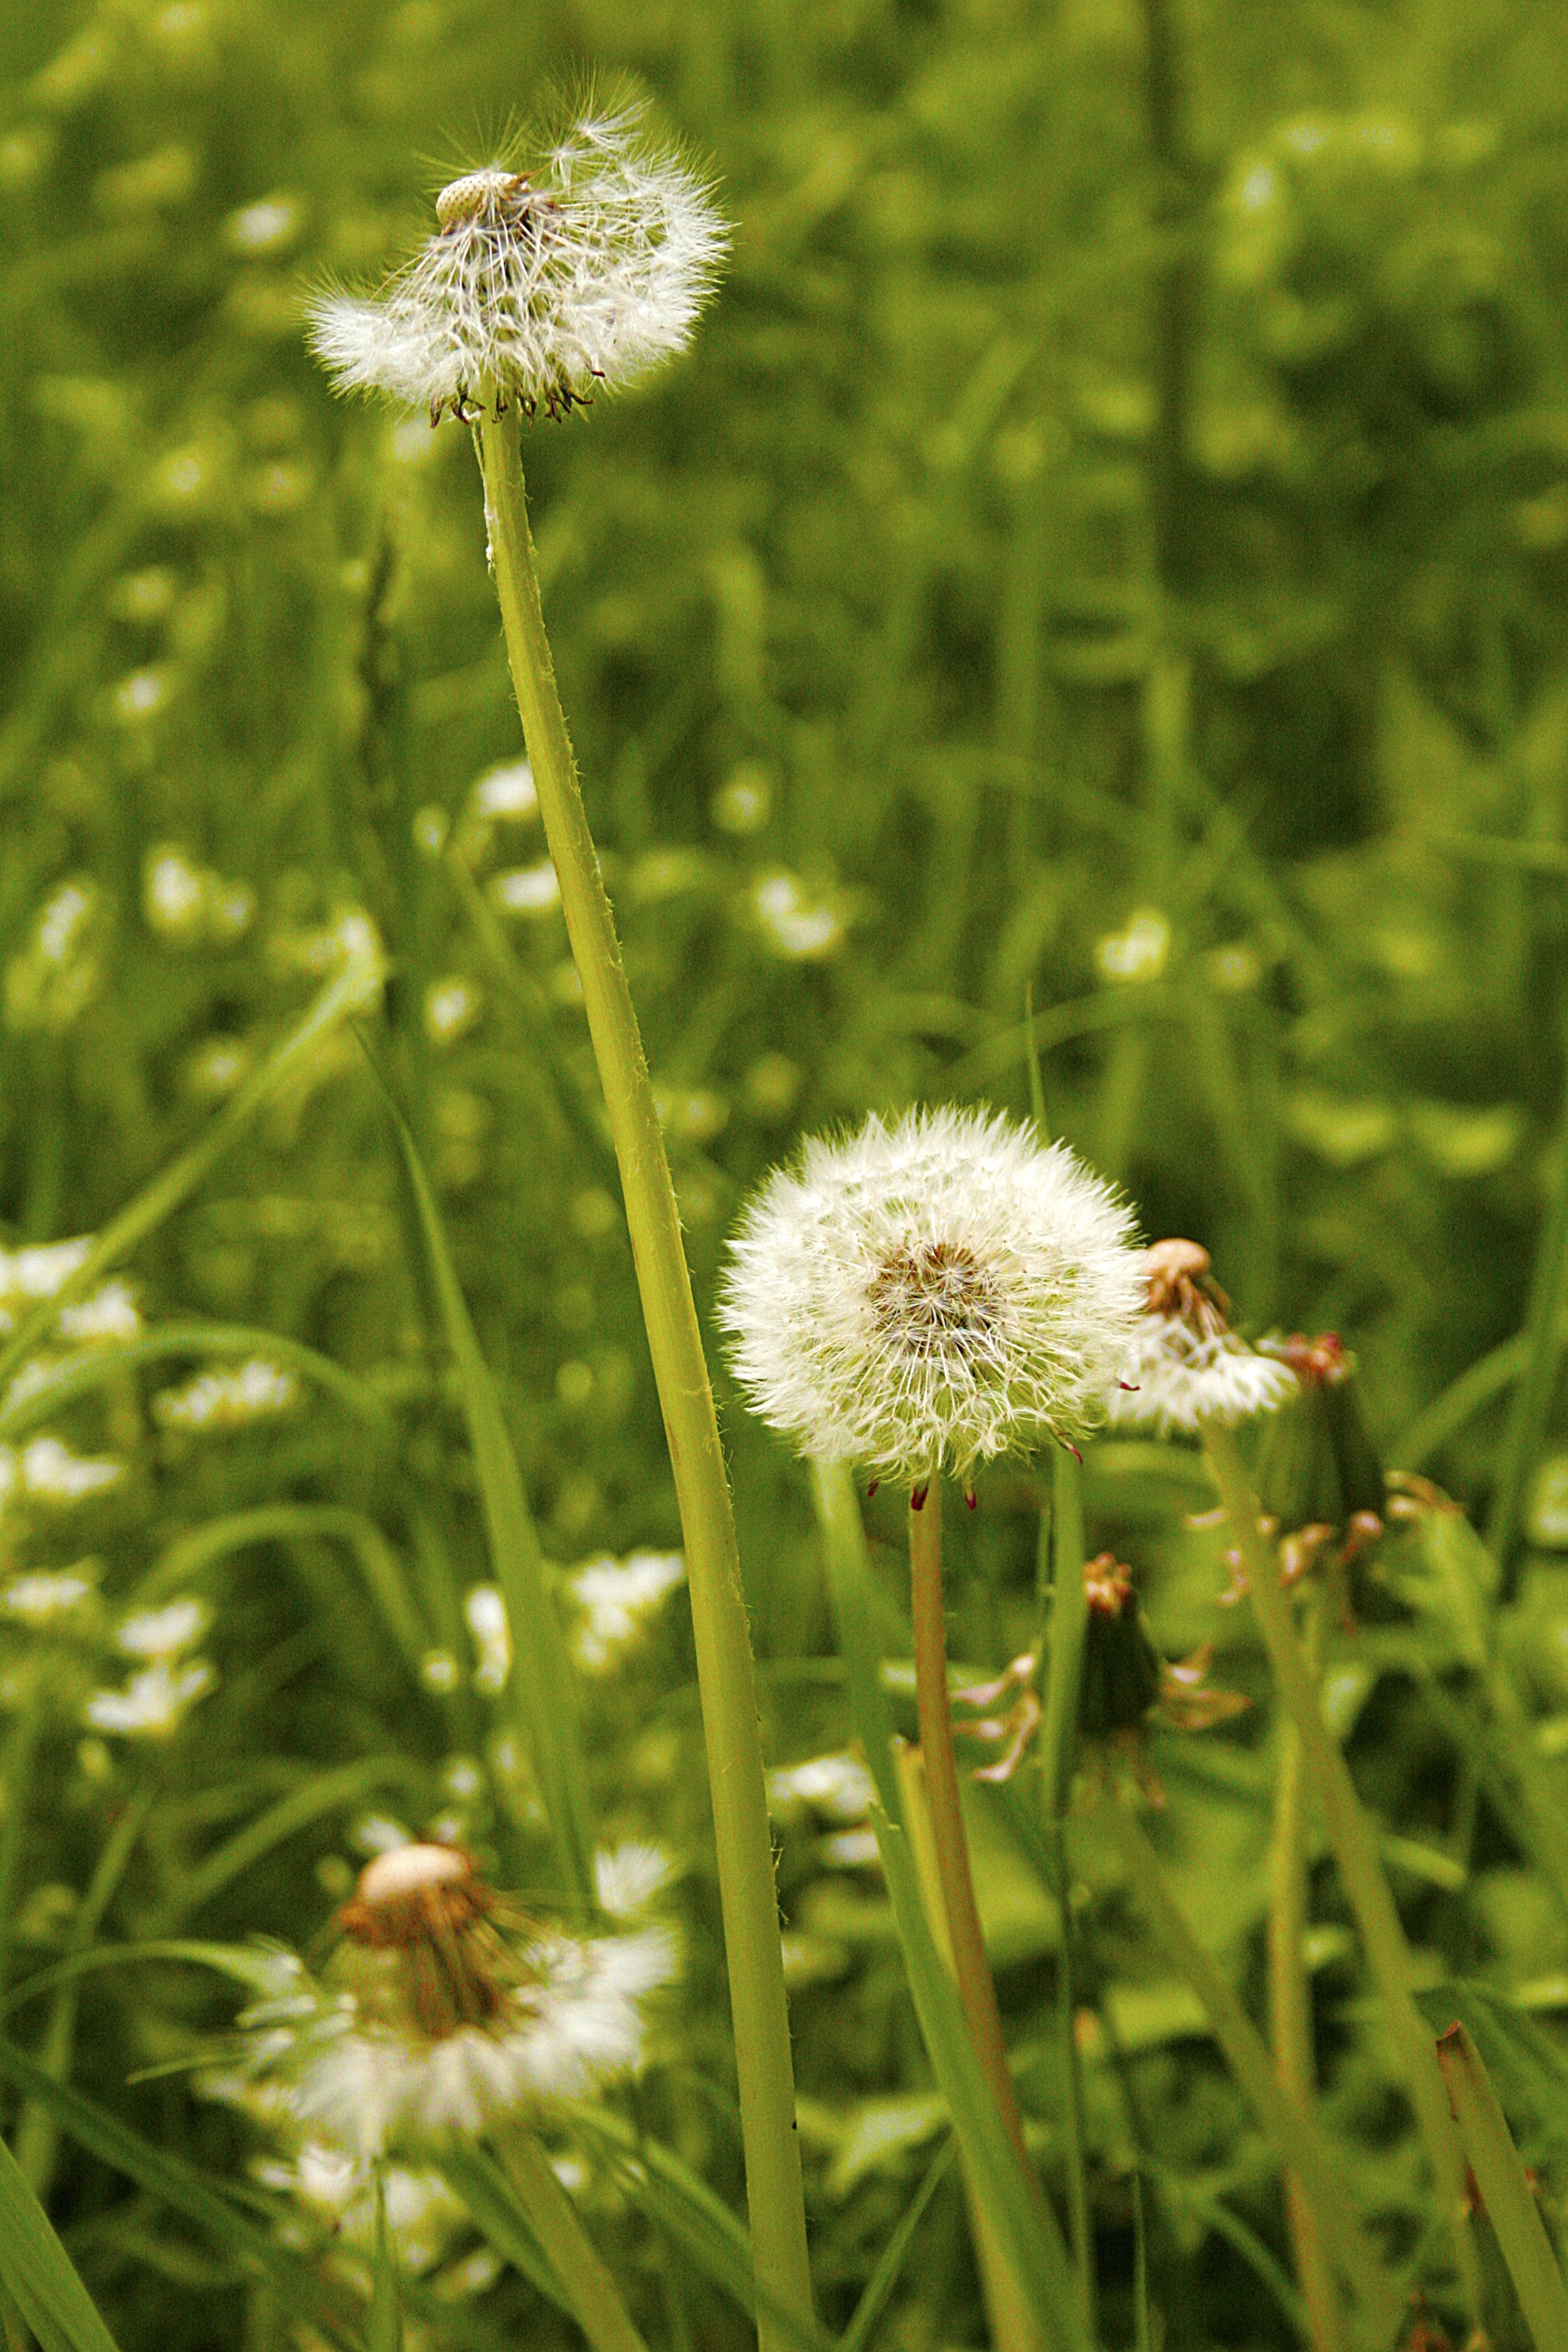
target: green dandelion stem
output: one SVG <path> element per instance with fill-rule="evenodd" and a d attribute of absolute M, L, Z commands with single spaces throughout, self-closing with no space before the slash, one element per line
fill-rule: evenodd
<path fill-rule="evenodd" d="M 496 420 L 491 402 L 477 428 L 490 548 L 517 700 L 606 1104 L 683 1528 L 713 1811 L 753 2249 L 758 2281 L 788 2309 L 810 2316 L 811 2294 L 788 2021 L 752 1663 L 728 1484 L 674 1194 L 642 1044 L 584 803 L 545 634 L 515 422 Z M 766 2316 L 758 2325 L 763 2352 L 786 2340 Z"/>
<path fill-rule="evenodd" d="M 917 1706 L 932 1842 L 959 1993 L 975 2052 L 1020 2158 L 1027 2166 L 1021 2117 L 1008 2065 L 1005 2044 L 977 1907 L 962 1813 L 949 1700 L 942 1575 L 941 1481 L 934 1475 L 909 1514 Z"/>

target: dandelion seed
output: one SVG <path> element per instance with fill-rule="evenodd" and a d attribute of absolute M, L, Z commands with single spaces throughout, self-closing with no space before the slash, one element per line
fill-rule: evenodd
<path fill-rule="evenodd" d="M 604 1937 L 578 1937 L 528 1917 L 485 1885 L 458 1849 L 417 1843 L 379 1856 L 362 1872 L 355 1895 L 337 1916 L 342 1939 L 321 1981 L 302 1978 L 288 1993 L 256 2005 L 241 2018 L 241 2078 L 281 2084 L 298 2125 L 360 2161 L 483 2131 L 499 2117 L 590 2095 L 643 2063 L 647 1996 L 669 1980 L 676 1964 L 672 1939 L 660 1928 Z"/>
<path fill-rule="evenodd" d="M 472 402 L 563 415 L 603 386 L 627 383 L 683 347 L 710 290 L 727 238 L 706 188 L 675 153 L 648 142 L 632 112 L 577 121 L 531 177 L 498 163 L 453 181 L 437 198 L 437 232 L 375 300 L 331 293 L 312 306 L 312 343 L 341 391 L 381 390 L 438 418 L 446 409 L 466 420 Z"/>
<path fill-rule="evenodd" d="M 640 1634 L 649 1615 L 685 1578 L 685 1565 L 680 1556 L 637 1552 L 621 1564 L 607 1557 L 585 1562 L 568 1580 L 568 1590 L 585 1613 L 573 1646 L 579 1663 L 592 1673 L 607 1671 L 618 1653 Z"/>
<path fill-rule="evenodd" d="M 1141 1298 L 1140 1258 L 1129 1245 L 1130 1212 L 1060 1144 L 1044 1150 L 1001 1116 L 942 1108 L 910 1112 L 891 1129 L 874 1115 L 853 1139 L 808 1143 L 796 1170 L 777 1171 L 748 1211 L 735 1237 L 721 1302 L 736 1372 L 756 1412 L 820 1459 L 850 1460 L 920 1491 L 940 1468 L 965 1476 L 976 1460 L 1088 1427 L 1125 1357 Z"/>
<path fill-rule="evenodd" d="M 1290 1370 L 1249 1349 L 1228 1327 L 1228 1303 L 1210 1277 L 1208 1254 L 1194 1243 L 1171 1239 L 1144 1253 L 1147 1303 L 1116 1385 L 1107 1392 L 1107 1414 L 1113 1426 L 1149 1428 L 1158 1434 L 1195 1433 L 1207 1420 L 1229 1426 L 1282 1406 L 1297 1392 Z"/>

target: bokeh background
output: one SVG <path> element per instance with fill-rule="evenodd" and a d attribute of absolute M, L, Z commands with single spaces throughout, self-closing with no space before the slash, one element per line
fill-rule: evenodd
<path fill-rule="evenodd" d="M 1030 1003 L 1050 1126 L 1129 1189 L 1149 1234 L 1195 1235 L 1251 1330 L 1337 1328 L 1359 1352 L 1370 1423 L 1395 1462 L 1429 1470 L 1483 1517 L 1552 1188 L 1563 1182 L 1568 776 L 1568 22 L 1556 0 L 119 0 L 11 11 L 5 28 L 0 215 L 0 1226 L 7 1248 L 95 1231 L 219 1113 L 333 968 L 345 920 L 367 917 L 391 964 L 377 1045 L 436 1185 L 542 1539 L 563 1574 L 679 1543 L 658 1414 L 584 1027 L 521 757 L 490 586 L 476 466 L 464 433 L 332 401 L 301 337 L 312 283 L 375 278 L 549 89 L 627 81 L 712 166 L 733 256 L 693 350 L 636 396 L 528 434 L 524 456 L 562 686 L 669 1133 L 700 1300 L 746 1191 L 804 1130 L 918 1099 L 1029 1107 Z M 101 1560 L 104 1591 L 123 1597 L 191 1544 L 214 1611 L 218 1682 L 166 1741 L 83 1746 L 71 1703 L 8 1681 L 0 1959 L 16 1979 L 57 1955 L 125 1807 L 148 1806 L 110 1892 L 101 1933 L 310 1937 L 385 1812 L 485 1843 L 512 1786 L 443 1595 L 489 1573 L 459 1417 L 377 1079 L 347 1034 L 316 1056 L 131 1268 L 149 1323 L 212 1321 L 284 1335 L 335 1360 L 398 1418 L 389 1453 L 325 1397 L 213 1437 L 149 1416 L 145 1386 L 94 1396 L 58 1426 L 130 1465 L 68 1517 L 14 1509 L 0 1539 L 18 1566 Z M 876 1889 L 787 1830 L 784 1862 L 826 2308 L 863 2281 L 937 2127 Z M 737 2187 L 703 1791 L 683 1603 L 592 1689 L 592 1732 L 606 1823 L 658 1830 L 685 1858 L 690 1989 L 650 2113 L 731 2197 Z M 126 2346 L 291 2341 L 292 2321 L 232 2249 L 73 2144 L 38 2175 Z M 831 1635 L 803 1479 L 721 1380 L 772 1757 L 788 1761 L 843 1743 Z M 231 2179 L 248 2159 L 233 2117 L 195 2104 L 182 2075 L 126 2086 L 222 2015 L 207 1986 L 111 1970 L 70 2020 L 61 2065 L 150 2138 Z M 1479 1966 L 1568 1962 L 1568 1943 L 1498 1822 L 1480 1853 L 1495 1889 L 1433 1867 L 1427 1937 Z M 1034 1622 L 1032 1484 L 1016 1468 L 962 1530 L 954 1646 L 993 1665 Z M 1249 2253 L 1172 2190 L 1157 2261 L 1176 2336 L 1288 2340 Z M 1181 1834 L 1217 1941 L 1258 1916 L 1262 1786 L 1241 1739 Z M 1090 1458 L 1098 1526 L 1128 1549 L 1172 1645 L 1209 1630 L 1152 1475 L 1124 1455 Z M 1229 2178 L 1241 2125 L 1224 2082 L 1154 2005 L 1146 2046 L 1162 2162 Z M 1363 1767 L 1407 1827 L 1447 1835 L 1453 1766 L 1405 1682 L 1367 1677 Z M 1531 1478 L 1520 1594 L 1541 1706 L 1568 1705 L 1568 1456 Z M 956 2342 L 975 2311 L 960 2202 L 950 2179 L 890 2308 L 889 2345 Z M 612 2213 L 674 2345 L 738 2341 L 739 2320 L 634 2214 Z M 445 1664 L 414 1673 L 342 1548 L 348 1519 L 380 1533 Z M 1037 1886 L 998 1846 L 1019 2017 L 1047 1980 L 1054 1927 Z M 1110 2272 L 1131 2259 L 1116 2152 L 1131 2126 L 1108 2089 L 1098 2126 Z M 1281 2242 L 1260 2173 L 1243 2209 L 1256 2250 Z"/>

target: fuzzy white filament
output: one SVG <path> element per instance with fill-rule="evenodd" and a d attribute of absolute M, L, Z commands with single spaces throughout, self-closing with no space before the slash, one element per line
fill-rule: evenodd
<path fill-rule="evenodd" d="M 439 418 L 448 405 L 461 417 L 469 401 L 562 414 L 596 389 L 626 383 L 683 347 L 711 287 L 727 236 L 707 190 L 677 154 L 646 140 L 635 112 L 581 119 L 529 175 L 499 163 L 454 181 L 437 198 L 437 235 L 375 299 L 330 293 L 311 310 L 311 340 L 339 390 L 382 390 Z"/>
<path fill-rule="evenodd" d="M 676 1948 L 668 1932 L 656 1927 L 632 1934 L 586 1939 L 546 1930 L 527 1947 L 528 1980 L 507 1992 L 502 2011 L 489 2024 L 467 2024 L 434 2039 L 377 2000 L 300 1979 L 283 1998 L 258 2005 L 243 2016 L 243 2074 L 251 2080 L 279 2084 L 289 2114 L 310 2134 L 361 2160 L 375 2160 L 390 2148 L 428 2147 L 448 2137 L 480 2135 L 499 2117 L 592 2095 L 643 2063 L 646 1998 L 675 1974 Z"/>
<path fill-rule="evenodd" d="M 1228 1329 L 1213 1332 L 1195 1330 L 1182 1319 L 1150 1312 L 1142 1318 L 1119 1385 L 1108 1393 L 1108 1416 L 1113 1425 L 1149 1430 L 1161 1436 L 1195 1433 L 1209 1420 L 1229 1427 L 1280 1406 L 1297 1392 L 1298 1383 L 1287 1367 L 1258 1354 Z"/>
<path fill-rule="evenodd" d="M 804 1452 L 919 1484 L 942 1466 L 965 1475 L 975 1461 L 1054 1434 L 1069 1439 L 1089 1426 L 1124 1359 L 1143 1293 L 1139 1257 L 1128 1244 L 1131 1213 L 1062 1145 L 1043 1149 L 1002 1116 L 940 1108 L 910 1112 L 890 1129 L 876 1116 L 850 1140 L 809 1142 L 796 1171 L 777 1171 L 742 1219 L 723 1286 L 721 1309 L 738 1379 L 763 1420 L 792 1435 Z"/>

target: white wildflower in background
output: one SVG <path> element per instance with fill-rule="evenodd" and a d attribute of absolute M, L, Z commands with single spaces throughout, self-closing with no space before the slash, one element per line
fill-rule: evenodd
<path fill-rule="evenodd" d="M 216 1675 L 205 1660 L 195 1660 L 179 1666 L 164 1656 L 132 1678 L 124 1690 L 100 1690 L 90 1696 L 84 1710 L 85 1720 L 95 1730 L 132 1738 L 165 1738 L 176 1731 L 192 1706 L 214 1686 Z"/>
<path fill-rule="evenodd" d="M 523 760 L 500 764 L 484 772 L 472 788 L 471 807 L 475 817 L 482 823 L 503 821 L 521 823 L 533 821 L 538 815 L 538 795 L 530 761 Z"/>
<path fill-rule="evenodd" d="M 434 423 L 448 406 L 461 419 L 473 401 L 563 414 L 596 388 L 628 383 L 684 346 L 712 283 L 727 236 L 708 191 L 676 153 L 646 139 L 634 111 L 581 119 L 528 175 L 500 162 L 455 180 L 437 198 L 437 232 L 375 300 L 332 292 L 313 304 L 312 341 L 339 390 L 381 390 L 409 404 L 427 407 Z"/>
<path fill-rule="evenodd" d="M 266 1359 L 253 1357 L 233 1369 L 209 1369 L 183 1388 L 161 1392 L 153 1401 L 153 1415 L 162 1427 L 174 1430 L 230 1432 L 247 1424 L 288 1412 L 300 1401 L 300 1385 L 293 1374 Z"/>
<path fill-rule="evenodd" d="M 142 1328 L 142 1318 L 129 1286 L 123 1281 L 116 1280 L 107 1283 L 87 1298 L 60 1309 L 58 1328 L 63 1339 L 80 1343 L 123 1340 L 135 1337 Z"/>
<path fill-rule="evenodd" d="M 89 1560 L 70 1570 L 30 1572 L 13 1579 L 0 1592 L 0 1609 L 37 1631 L 58 1620 L 76 1616 L 97 1596 L 98 1563 Z"/>
<path fill-rule="evenodd" d="M 685 1578 L 684 1559 L 679 1556 L 638 1551 L 621 1563 L 607 1556 L 589 1560 L 571 1574 L 567 1588 L 584 1613 L 573 1643 L 578 1663 L 590 1672 L 602 1673 L 613 1666 L 616 1654 L 642 1633 L 647 1618 Z"/>
<path fill-rule="evenodd" d="M 1143 1291 L 1127 1208 L 1061 1144 L 1045 1150 L 1001 1116 L 944 1108 L 913 1110 L 890 1129 L 874 1115 L 851 1139 L 809 1142 L 796 1169 L 777 1171 L 742 1219 L 721 1299 L 736 1374 L 756 1411 L 811 1455 L 853 1462 L 918 1486 L 942 1466 L 965 1476 L 975 1461 L 1051 1436 L 1070 1440 L 1100 1415 L 1102 1399 L 1124 1360 Z"/>
<path fill-rule="evenodd" d="M 376 2168 L 317 2140 L 305 2139 L 290 2160 L 263 2159 L 252 2168 L 259 2185 L 290 2197 L 311 2221 L 361 2254 L 371 2254 L 376 2236 Z M 402 2271 L 418 2276 L 431 2270 L 472 2226 L 467 2209 L 437 2172 L 398 2166 L 379 2168 L 386 2222 Z"/>
<path fill-rule="evenodd" d="M 1208 1255 L 1200 1245 L 1184 1240 L 1167 1240 L 1143 1253 L 1147 1305 L 1117 1381 L 1107 1392 L 1108 1417 L 1114 1425 L 1151 1430 L 1160 1435 L 1197 1433 L 1206 1420 L 1230 1426 L 1279 1408 L 1296 1393 L 1297 1382 L 1286 1366 L 1256 1353 L 1228 1328 L 1228 1303 L 1210 1277 Z"/>
<path fill-rule="evenodd" d="M 493 1695 L 503 1687 L 510 1674 L 512 1657 L 511 1635 L 504 1599 L 499 1588 L 490 1584 L 471 1587 L 465 1597 L 465 1615 L 479 1654 L 475 1675 L 476 1687 Z"/>
<path fill-rule="evenodd" d="M 67 1507 L 117 1485 L 125 1475 L 126 1465 L 115 1459 L 78 1457 L 60 1440 L 41 1435 L 16 1451 L 0 1446 L 0 1504 L 14 1496 L 47 1507 Z"/>
<path fill-rule="evenodd" d="M 127 1655 L 154 1659 L 173 1657 L 201 1638 L 210 1626 L 211 1612 L 204 1601 L 189 1596 L 158 1608 L 137 1612 L 123 1622 L 115 1635 L 116 1646 Z"/>
<path fill-rule="evenodd" d="M 767 1788 L 770 1811 L 784 1818 L 809 1808 L 842 1823 L 865 1818 L 876 1791 L 866 1764 L 847 1753 L 838 1752 L 810 1759 L 792 1766 L 778 1768 L 768 1774 Z"/>
<path fill-rule="evenodd" d="M 530 1918 L 489 1889 L 458 1849 L 420 1843 L 384 1853 L 367 1865 L 337 1922 L 342 1939 L 320 1982 L 300 1975 L 283 1997 L 258 2003 L 241 2018 L 243 2077 L 280 2084 L 298 2126 L 359 2161 L 485 2131 L 497 2118 L 594 2095 L 643 2063 L 647 1998 L 674 1974 L 674 1942 L 662 1929 L 584 1938 Z"/>

